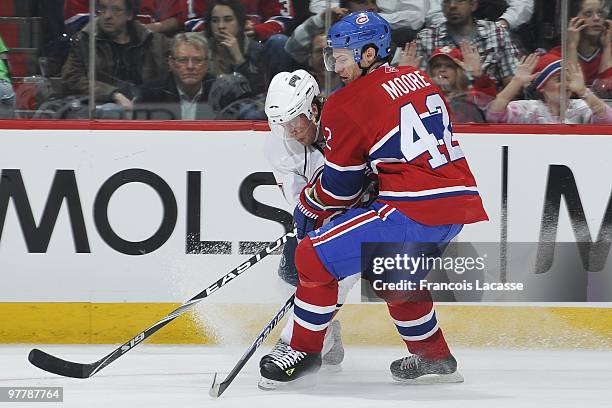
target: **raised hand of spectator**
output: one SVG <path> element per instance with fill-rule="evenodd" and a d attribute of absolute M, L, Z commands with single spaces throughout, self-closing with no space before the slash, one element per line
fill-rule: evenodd
<path fill-rule="evenodd" d="M 537 74 L 532 74 L 540 57 L 537 54 L 533 53 L 522 57 L 519 61 L 513 77 L 511 80 L 489 105 L 487 115 L 488 119 L 491 113 L 495 115 L 505 112 L 510 102 L 521 90 L 525 86 L 532 82 L 535 78 Z"/>
<path fill-rule="evenodd" d="M 515 72 L 513 80 L 519 82 L 524 86 L 530 84 L 534 79 L 537 74 L 532 74 L 537 64 L 539 57 L 537 54 L 533 53 L 528 55 L 521 58 Z"/>
<path fill-rule="evenodd" d="M 459 65 L 474 78 L 478 78 L 482 76 L 482 68 L 480 59 L 480 55 L 477 49 L 474 45 L 467 41 L 461 41 L 460 45 L 460 49 L 463 57 L 463 62 L 458 61 Z"/>
<path fill-rule="evenodd" d="M 604 29 L 601 34 L 600 39 L 601 45 L 604 50 L 609 50 L 612 46 L 612 20 L 606 20 L 604 23 Z"/>
<path fill-rule="evenodd" d="M 569 23 L 567 31 L 567 38 L 568 46 L 575 49 L 578 45 L 580 39 L 580 35 L 583 30 L 587 27 L 586 21 L 582 18 L 577 16 L 572 18 Z"/>
<path fill-rule="evenodd" d="M 338 21 L 343 17 L 348 14 L 349 14 L 349 10 L 345 8 L 337 7 L 333 7 L 331 8 L 330 8 L 332 24 L 333 24 Z M 324 20 L 326 11 L 324 10 L 321 14 L 322 17 Z"/>
<path fill-rule="evenodd" d="M 412 41 L 405 44 L 400 54 L 400 58 L 398 64 L 400 66 L 410 66 L 418 68 L 422 59 L 422 56 L 417 56 L 417 46 L 416 41 Z"/>
<path fill-rule="evenodd" d="M 254 29 L 254 25 L 252 21 L 247 19 L 245 23 L 244 31 L 245 35 L 246 35 L 251 38 L 255 38 L 256 34 L 255 30 Z"/>
<path fill-rule="evenodd" d="M 239 65 L 245 62 L 245 58 L 244 57 L 238 41 L 236 37 L 232 34 L 225 30 L 219 30 L 218 37 L 219 35 L 219 44 L 227 49 L 235 65 Z"/>
<path fill-rule="evenodd" d="M 119 92 L 115 92 L 112 97 L 113 97 L 114 102 L 118 104 L 125 112 L 129 112 L 133 111 L 134 105 L 133 106 L 133 101 L 126 97 L 126 96 Z"/>
<path fill-rule="evenodd" d="M 568 86 L 569 90 L 581 97 L 586 92 L 586 88 L 584 76 L 581 67 L 576 63 L 567 61 L 567 76 Z"/>

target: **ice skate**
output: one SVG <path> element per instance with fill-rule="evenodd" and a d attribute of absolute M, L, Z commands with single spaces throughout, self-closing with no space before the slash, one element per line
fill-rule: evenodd
<path fill-rule="evenodd" d="M 275 389 L 280 385 L 293 382 L 307 375 L 316 373 L 321 368 L 321 353 L 307 353 L 294 350 L 288 345 L 287 349 L 283 355 L 279 355 L 269 359 L 260 368 L 261 378 L 258 385 L 259 388 L 265 390 L 271 390 Z"/>
<path fill-rule="evenodd" d="M 463 378 L 457 370 L 457 363 L 455 359 L 451 354 L 447 359 L 437 360 L 428 360 L 416 355 L 410 355 L 410 356 L 399 359 L 392 362 L 390 368 L 393 379 L 400 382 L 419 384 L 442 383 L 455 383 L 464 382 Z"/>
<path fill-rule="evenodd" d="M 335 320 L 331 322 L 331 323 L 326 334 L 322 356 L 322 366 L 328 371 L 341 371 L 341 364 L 344 358 L 344 349 L 341 336 L 341 326 L 339 321 Z M 327 345 L 328 341 L 332 345 Z"/>
<path fill-rule="evenodd" d="M 270 352 L 262 357 L 259 364 L 260 368 L 265 364 L 281 357 L 285 355 L 288 351 L 290 347 L 289 344 L 286 343 L 280 338 Z"/>

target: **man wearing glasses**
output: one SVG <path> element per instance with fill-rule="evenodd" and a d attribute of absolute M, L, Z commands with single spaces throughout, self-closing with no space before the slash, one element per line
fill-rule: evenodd
<path fill-rule="evenodd" d="M 96 20 L 92 23 L 97 25 L 95 50 L 96 54 L 95 104 L 113 102 L 117 104 L 128 114 L 133 110 L 133 101 L 141 91 L 142 84 L 167 75 L 168 71 L 167 54 L 167 40 L 163 35 L 149 31 L 135 19 L 138 9 L 136 0 L 98 0 L 96 8 Z M 92 31 L 91 21 L 75 36 L 68 58 L 62 70 L 62 77 L 65 94 L 87 95 L 89 88 L 88 68 L 89 58 L 88 42 Z"/>
<path fill-rule="evenodd" d="M 196 120 L 214 119 L 215 115 L 208 101 L 208 96 L 215 77 L 208 73 L 208 44 L 206 38 L 200 33 L 179 33 L 173 39 L 171 45 L 171 53 L 169 59 L 170 74 L 166 78 L 145 85 L 142 97 L 142 107 L 139 103 L 136 113 L 139 119 L 145 113 L 148 119 L 169 119 Z"/>

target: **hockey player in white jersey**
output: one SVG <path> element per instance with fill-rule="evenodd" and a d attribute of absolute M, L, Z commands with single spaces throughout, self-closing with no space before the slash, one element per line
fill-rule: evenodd
<path fill-rule="evenodd" d="M 319 120 L 323 102 L 319 95 L 319 88 L 315 78 L 303 69 L 292 72 L 281 72 L 272 79 L 266 96 L 265 110 L 272 133 L 265 144 L 265 154 L 273 169 L 274 176 L 286 200 L 293 208 L 296 204 L 300 193 L 306 184 L 316 179 L 324 165 L 323 147 L 325 142 L 319 131 Z M 333 321 L 325 338 L 322 356 L 323 364 L 331 368 L 338 368 L 343 359 L 344 353 L 340 335 L 340 322 Z M 297 271 L 295 267 L 293 254 L 297 244 L 297 239 L 287 241 L 279 268 L 279 276 L 287 283 L 297 287 Z M 260 365 L 272 360 L 274 356 L 283 354 L 291 340 L 294 314 L 290 314 L 279 340 L 269 354 L 261 358 Z M 338 301 L 338 309 L 342 304 L 354 284 L 359 278 L 358 274 L 357 277 L 341 281 L 339 286 Z M 260 382 L 260 388 L 270 389 L 268 385 Z"/>

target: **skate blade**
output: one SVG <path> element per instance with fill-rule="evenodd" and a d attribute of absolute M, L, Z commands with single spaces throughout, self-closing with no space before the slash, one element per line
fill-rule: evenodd
<path fill-rule="evenodd" d="M 306 375 L 293 381 L 288 382 L 284 382 L 268 379 L 261 376 L 258 384 L 258 388 L 264 391 L 287 390 L 295 390 L 311 388 L 316 385 L 316 381 L 317 375 L 315 373 L 308 375 Z"/>
<path fill-rule="evenodd" d="M 463 376 L 457 371 L 450 374 L 429 374 L 413 379 L 406 379 L 398 377 L 392 375 L 393 379 L 396 381 L 408 384 L 423 385 L 429 384 L 448 383 L 460 383 L 464 382 Z"/>

